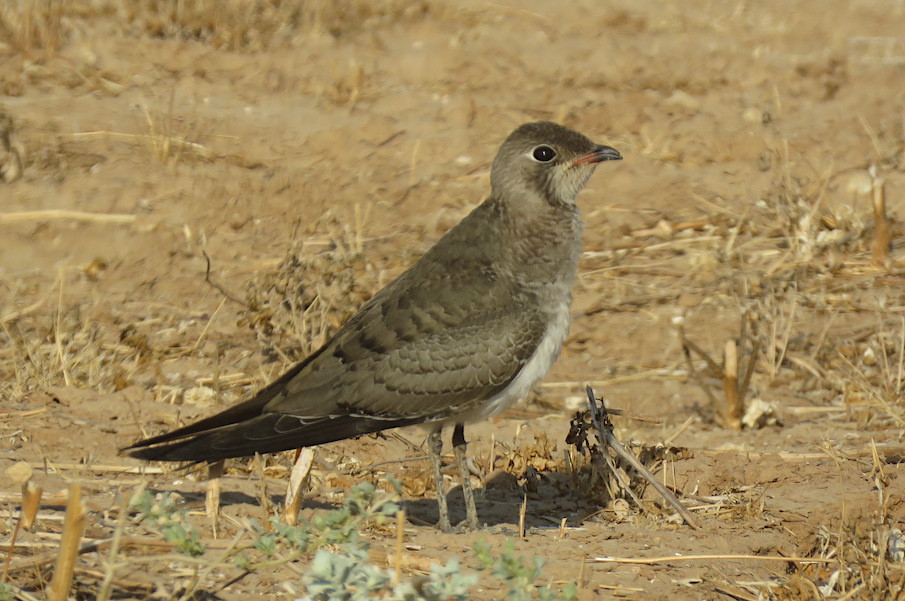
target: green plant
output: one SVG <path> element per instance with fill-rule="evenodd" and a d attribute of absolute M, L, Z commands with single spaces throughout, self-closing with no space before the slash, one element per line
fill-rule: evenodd
<path fill-rule="evenodd" d="M 348 545 L 343 553 L 332 553 L 322 549 L 317 552 L 310 566 L 310 570 L 302 580 L 308 593 L 301 601 L 318 601 L 323 599 L 357 601 L 367 601 L 374 598 L 376 594 L 387 589 L 392 581 L 389 572 L 381 569 L 367 561 L 367 549 L 361 546 Z"/>
<path fill-rule="evenodd" d="M 318 546 L 356 541 L 361 527 L 365 522 L 383 523 L 399 511 L 398 493 L 378 492 L 372 483 L 361 483 L 351 488 L 342 508 L 315 517 L 312 521 L 312 532 L 314 541 Z"/>
<path fill-rule="evenodd" d="M 293 560 L 301 555 L 329 545 L 342 545 L 348 543 L 359 546 L 360 529 L 368 523 L 381 524 L 399 511 L 398 493 L 378 491 L 372 483 L 361 483 L 350 489 L 342 507 L 314 517 L 310 522 L 304 522 L 298 525 L 288 525 L 276 516 L 270 518 L 270 529 L 265 529 L 256 520 L 249 520 L 250 526 L 256 536 L 251 546 L 267 558 L 274 558 L 277 563 Z M 239 568 L 250 571 L 260 567 L 244 553 L 239 553 L 233 560 Z M 398 482 L 391 481 L 395 490 L 399 488 Z"/>
<path fill-rule="evenodd" d="M 176 544 L 177 550 L 181 553 L 192 556 L 199 556 L 206 552 L 198 530 L 188 522 L 188 512 L 184 509 L 177 508 L 175 499 L 169 492 L 152 495 L 148 490 L 143 490 L 132 498 L 130 506 L 138 512 L 137 520 L 160 532 L 166 541 Z"/>
<path fill-rule="evenodd" d="M 494 557 L 490 545 L 481 541 L 476 542 L 473 547 L 480 569 L 491 569 L 493 574 L 505 582 L 508 590 L 506 599 L 510 601 L 530 601 L 536 599 L 543 601 L 569 601 L 577 597 L 577 586 L 573 583 L 569 583 L 560 591 L 555 591 L 548 586 L 536 587 L 533 583 L 541 577 L 544 563 L 543 559 L 536 557 L 529 563 L 514 552 L 514 543 L 510 540 L 504 543 L 503 548 L 498 557 Z"/>
<path fill-rule="evenodd" d="M 478 582 L 478 576 L 474 574 L 461 574 L 459 559 L 453 558 L 444 566 L 437 564 L 432 564 L 429 579 L 421 588 L 421 594 L 429 601 L 444 599 L 467 599 L 468 589 Z"/>
<path fill-rule="evenodd" d="M 275 556 L 281 546 L 296 552 L 306 552 L 315 550 L 328 545 L 338 545 L 358 542 L 360 529 L 367 523 L 382 524 L 399 511 L 398 496 L 395 492 L 379 492 L 372 483 L 361 483 L 351 488 L 342 507 L 314 517 L 311 521 L 294 526 L 287 524 L 277 517 L 271 517 L 271 531 L 267 532 L 254 520 L 249 521 L 257 536 L 252 546 L 267 557 Z M 237 561 L 247 562 L 247 558 L 241 557 Z M 393 481 L 394 487 L 399 486 Z"/>
<path fill-rule="evenodd" d="M 467 600 L 469 588 L 478 582 L 476 574 L 461 574 L 458 560 L 454 558 L 444 566 L 433 564 L 427 581 L 416 588 L 410 581 L 392 586 L 392 573 L 369 562 L 367 550 L 364 546 L 351 543 L 345 546 L 343 553 L 332 553 L 322 549 L 318 550 L 306 575 L 302 580 L 308 594 L 297 601 L 370 601 L 377 598 L 386 601 L 420 601 Z"/>
<path fill-rule="evenodd" d="M 350 540 L 338 553 L 319 548 L 302 582 L 307 594 L 296 601 L 369 601 L 375 599 L 386 601 L 429 601 L 464 600 L 469 598 L 469 589 L 478 582 L 478 574 L 462 573 L 459 559 L 453 558 L 445 565 L 433 564 L 427 580 L 417 583 L 404 582 L 393 585 L 392 572 L 370 562 L 366 544 Z M 561 590 L 554 590 L 549 586 L 535 587 L 535 582 L 542 576 L 543 560 L 538 557 L 528 562 L 514 552 L 514 546 L 509 540 L 495 557 L 490 546 L 482 542 L 475 543 L 474 552 L 480 569 L 490 569 L 495 577 L 503 581 L 506 592 L 505 599 L 513 601 L 571 601 L 577 597 L 577 586 L 571 582 Z"/>

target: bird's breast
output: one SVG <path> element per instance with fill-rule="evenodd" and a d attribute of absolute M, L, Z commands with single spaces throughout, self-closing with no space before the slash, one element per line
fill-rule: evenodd
<path fill-rule="evenodd" d="M 567 288 L 562 281 L 558 286 L 559 298 L 548 314 L 548 323 L 544 333 L 534 352 L 515 377 L 506 388 L 464 417 L 456 420 L 469 422 L 485 420 L 500 414 L 516 402 L 524 398 L 539 381 L 544 378 L 560 354 L 563 343 L 568 333 L 570 322 L 571 281 Z"/>

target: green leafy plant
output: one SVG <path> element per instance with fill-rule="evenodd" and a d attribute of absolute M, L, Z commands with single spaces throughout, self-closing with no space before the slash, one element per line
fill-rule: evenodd
<path fill-rule="evenodd" d="M 275 516 L 270 519 L 270 530 L 265 529 L 256 520 L 248 520 L 256 536 L 251 546 L 267 558 L 279 557 L 279 561 L 289 561 L 301 555 L 324 547 L 352 543 L 359 546 L 360 531 L 367 523 L 382 524 L 399 511 L 398 492 L 379 491 L 372 483 L 361 483 L 350 489 L 342 507 L 314 517 L 311 521 L 295 525 L 287 524 Z M 244 553 L 239 553 L 234 560 L 239 568 L 251 571 L 257 565 Z M 396 490 L 399 484 L 391 481 Z"/>
<path fill-rule="evenodd" d="M 473 549 L 480 569 L 490 569 L 494 575 L 504 581 L 508 590 L 506 599 L 510 601 L 531 601 L 535 599 L 542 601 L 571 601 L 577 597 L 577 586 L 573 583 L 569 583 L 560 591 L 555 591 L 548 586 L 537 587 L 533 584 L 541 577 L 544 563 L 543 559 L 535 557 L 532 562 L 527 562 L 514 552 L 514 544 L 511 540 L 505 542 L 499 556 L 495 557 L 489 544 L 479 541 L 474 544 Z"/>
<path fill-rule="evenodd" d="M 372 483 L 361 483 L 351 488 L 342 508 L 316 516 L 311 523 L 311 543 L 316 547 L 358 541 L 360 528 L 367 522 L 382 524 L 399 511 L 398 494 L 378 491 Z"/>
<path fill-rule="evenodd" d="M 421 588 L 421 593 L 424 599 L 431 601 L 445 599 L 468 599 L 468 589 L 478 583 L 478 576 L 474 574 L 461 574 L 459 559 L 453 558 L 444 566 L 437 564 L 432 564 L 429 579 Z"/>
<path fill-rule="evenodd" d="M 444 565 L 432 564 L 429 576 L 416 582 L 407 581 L 394 583 L 393 572 L 370 561 L 368 544 L 360 539 L 360 531 L 368 524 L 383 524 L 399 511 L 398 492 L 379 491 L 371 483 L 362 483 L 350 489 L 342 507 L 319 515 L 309 522 L 291 526 L 274 517 L 269 532 L 251 519 L 251 527 L 256 535 L 251 546 L 269 560 L 255 564 L 242 552 L 235 558 L 236 566 L 248 571 L 267 565 L 293 560 L 306 553 L 316 552 L 303 579 L 306 595 L 296 601 L 464 601 L 469 599 L 469 589 L 479 582 L 477 573 L 463 573 L 459 559 L 453 558 Z M 478 541 L 473 548 L 479 570 L 488 570 L 502 582 L 507 592 L 505 598 L 511 601 L 572 601 L 578 594 L 573 582 L 558 590 L 534 584 L 541 578 L 544 562 L 539 558 L 527 561 L 514 552 L 514 544 L 508 540 L 496 556 L 489 544 Z M 175 497 L 168 493 L 152 494 L 145 490 L 132 498 L 131 507 L 138 512 L 137 520 L 161 533 L 167 541 L 175 543 L 179 552 L 197 557 L 205 552 L 199 532 L 188 523 L 188 511 L 178 507 Z M 0 601 L 8 591 L 0 589 Z"/>
<path fill-rule="evenodd" d="M 205 548 L 201 541 L 200 534 L 196 528 L 189 523 L 187 509 L 176 507 L 176 502 L 173 496 L 169 492 L 153 495 L 147 490 L 143 490 L 131 499 L 130 506 L 138 512 L 138 521 L 160 532 L 166 541 L 174 543 L 178 552 L 192 556 L 199 556 L 204 554 Z"/>
<path fill-rule="evenodd" d="M 351 536 L 337 552 L 322 548 L 318 549 L 302 581 L 307 594 L 296 601 L 457 601 L 469 600 L 469 589 L 480 581 L 477 573 L 462 573 L 460 561 L 454 557 L 445 565 L 433 564 L 428 578 L 417 582 L 401 582 L 393 585 L 392 571 L 374 564 L 369 560 L 367 544 L 359 540 L 357 536 Z M 573 601 L 577 596 L 577 586 L 571 582 L 558 591 L 548 586 L 536 586 L 535 582 L 541 578 L 544 562 L 539 558 L 527 561 L 515 553 L 513 543 L 509 540 L 496 556 L 488 544 L 481 542 L 475 544 L 474 551 L 479 569 L 488 570 L 503 583 L 506 590 L 505 599 L 515 601 Z"/>
<path fill-rule="evenodd" d="M 461 574 L 458 559 L 453 559 L 445 566 L 433 564 L 428 580 L 416 587 L 410 581 L 392 586 L 392 573 L 387 569 L 381 568 L 368 561 L 367 548 L 350 543 L 345 546 L 342 553 L 332 553 L 322 549 L 318 550 L 306 575 L 302 580 L 308 594 L 296 601 L 370 601 L 377 598 L 386 601 L 464 601 L 468 599 L 468 589 L 478 581 L 477 574 Z"/>
<path fill-rule="evenodd" d="M 391 578 L 388 572 L 377 567 L 367 561 L 368 553 L 365 547 L 350 545 L 341 553 L 331 553 L 322 549 L 317 552 L 303 581 L 308 594 L 299 601 L 341 600 L 346 601 L 368 601 L 381 592 L 385 592 L 390 584 Z"/>

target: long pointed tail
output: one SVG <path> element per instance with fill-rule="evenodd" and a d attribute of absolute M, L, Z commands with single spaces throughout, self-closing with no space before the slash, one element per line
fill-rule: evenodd
<path fill-rule="evenodd" d="M 424 419 L 383 419 L 367 416 L 342 416 L 307 419 L 279 413 L 264 413 L 236 422 L 230 421 L 228 413 L 241 414 L 239 406 L 207 419 L 163 435 L 143 440 L 121 450 L 121 452 L 140 459 L 162 461 L 215 461 L 228 458 L 248 456 L 258 453 L 269 453 L 317 445 L 359 436 L 387 429 L 419 423 Z"/>

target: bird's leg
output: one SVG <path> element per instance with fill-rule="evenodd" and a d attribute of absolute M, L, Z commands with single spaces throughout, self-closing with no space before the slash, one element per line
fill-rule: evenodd
<path fill-rule="evenodd" d="M 437 528 L 444 532 L 449 532 L 451 529 L 448 512 L 446 491 L 442 474 L 441 469 L 442 464 L 441 459 L 442 443 L 441 434 L 441 429 L 439 428 L 429 434 L 427 441 L 427 447 L 433 473 L 437 495 L 439 514 L 439 518 Z"/>
<path fill-rule="evenodd" d="M 464 435 L 464 424 L 456 424 L 453 433 L 452 441 L 461 476 L 463 495 L 465 500 L 466 510 L 466 520 L 464 525 L 467 530 L 477 530 L 479 525 L 473 490 L 472 490 L 470 478 L 470 472 L 468 467 L 466 449 L 467 444 Z"/>

